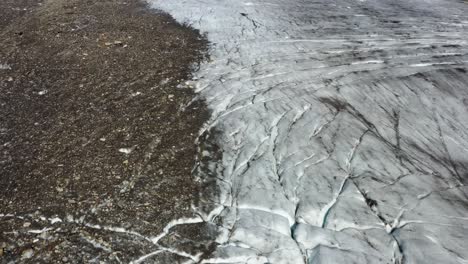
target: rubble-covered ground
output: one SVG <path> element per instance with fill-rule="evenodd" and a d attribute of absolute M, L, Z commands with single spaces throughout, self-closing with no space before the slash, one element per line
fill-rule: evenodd
<path fill-rule="evenodd" d="M 152 253 L 151 260 L 157 263 L 173 263 L 194 259 L 212 250 L 211 241 L 213 229 L 194 216 L 191 208 L 203 186 L 191 176 L 197 153 L 202 153 L 195 144 L 201 127 L 209 115 L 202 101 L 195 99 L 192 90 L 184 84 L 194 67 L 204 58 L 207 42 L 195 31 L 179 24 L 165 14 L 149 10 L 145 4 L 135 0 L 108 0 L 98 1 L 76 0 L 50 0 L 42 2 L 35 0 L 1 0 L 0 5 L 0 263 L 127 263 Z M 191 226 L 174 226 L 172 220 L 190 216 Z M 207 143 L 199 146 L 203 149 L 213 148 Z M 176 243 L 180 251 L 172 250 Z"/>
<path fill-rule="evenodd" d="M 205 219 L 221 226 L 216 251 L 203 263 L 310 263 L 357 263 L 434 263 L 455 264 L 468 263 L 468 3 L 460 0 L 188 0 L 182 1 L 150 0 L 154 7 L 165 10 L 181 22 L 185 22 L 207 33 L 211 45 L 211 62 L 202 65 L 195 84 L 213 112 L 209 125 L 221 131 L 218 143 L 223 153 L 222 161 L 223 171 L 215 177 L 221 192 L 211 202 L 198 210 Z"/>

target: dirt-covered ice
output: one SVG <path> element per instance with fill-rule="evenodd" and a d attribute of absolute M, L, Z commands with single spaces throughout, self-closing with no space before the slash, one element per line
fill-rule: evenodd
<path fill-rule="evenodd" d="M 211 61 L 203 65 L 197 75 L 196 87 L 214 112 L 209 126 L 221 132 L 218 142 L 224 154 L 221 170 L 203 177 L 216 179 L 221 192 L 214 198 L 207 193 L 207 204 L 199 209 L 205 220 L 220 225 L 219 245 L 214 256 L 204 263 L 468 263 L 468 187 L 468 12 L 468 4 L 456 0 L 374 1 L 326 0 L 253 0 L 249 1 L 191 0 L 178 1 L 150 0 L 154 7 L 167 11 L 180 21 L 206 32 L 212 44 Z"/>

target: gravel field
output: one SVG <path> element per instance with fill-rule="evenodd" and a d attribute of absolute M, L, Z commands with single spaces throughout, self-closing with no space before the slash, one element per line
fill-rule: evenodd
<path fill-rule="evenodd" d="M 192 177 L 192 171 L 199 158 L 197 148 L 214 148 L 209 143 L 195 144 L 202 126 L 209 116 L 204 102 L 196 98 L 191 88 L 185 84 L 195 67 L 206 58 L 207 40 L 196 31 L 186 26 L 178 24 L 168 15 L 152 10 L 138 0 L 115 0 L 93 1 L 78 0 L 20 1 L 0 1 L 0 263 L 113 263 L 128 262 L 155 251 L 162 251 L 153 261 L 163 263 L 175 263 L 189 259 L 191 251 L 210 253 L 213 228 L 202 223 L 162 230 L 171 220 L 183 217 L 193 217 L 191 205 L 197 202 L 199 191 L 207 186 Z M 167 250 L 178 246 L 182 251 Z"/>

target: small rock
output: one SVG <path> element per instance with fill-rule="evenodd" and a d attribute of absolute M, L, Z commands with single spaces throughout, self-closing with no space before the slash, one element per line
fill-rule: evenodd
<path fill-rule="evenodd" d="M 133 148 L 120 148 L 118 151 L 125 154 L 129 154 L 134 150 L 134 146 Z"/>
<path fill-rule="evenodd" d="M 11 66 L 10 66 L 6 64 L 0 64 L 0 70 L 11 70 Z"/>
<path fill-rule="evenodd" d="M 27 227 L 31 226 L 31 223 L 29 222 L 25 222 L 23 225 L 23 227 Z"/>
<path fill-rule="evenodd" d="M 48 240 L 52 237 L 49 235 L 49 232 L 44 232 L 40 234 L 39 235 L 38 237 L 43 240 Z"/>
<path fill-rule="evenodd" d="M 56 223 L 62 222 L 62 220 L 60 218 L 56 217 L 49 219 L 51 223 L 51 224 L 55 224 Z"/>
<path fill-rule="evenodd" d="M 31 249 L 27 249 L 23 251 L 21 255 L 21 258 L 24 259 L 28 259 L 32 257 L 34 253 L 35 252 Z"/>
<path fill-rule="evenodd" d="M 8 82 L 12 82 L 14 79 L 11 77 L 10 76 L 7 80 Z"/>

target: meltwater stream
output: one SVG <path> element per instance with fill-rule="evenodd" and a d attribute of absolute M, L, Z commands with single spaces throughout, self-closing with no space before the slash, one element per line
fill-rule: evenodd
<path fill-rule="evenodd" d="M 209 126 L 221 131 L 218 142 L 223 153 L 222 170 L 215 176 L 220 192 L 207 211 L 200 210 L 205 220 L 220 225 L 219 245 L 213 257 L 204 263 L 468 263 L 468 54 L 468 3 L 459 0 L 171 0 L 149 0 L 153 7 L 167 11 L 179 21 L 188 23 L 206 33 L 212 45 L 210 59 L 196 74 L 196 89 L 205 99 L 214 113 Z"/>

